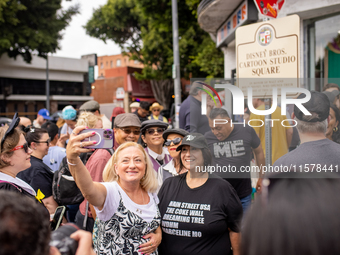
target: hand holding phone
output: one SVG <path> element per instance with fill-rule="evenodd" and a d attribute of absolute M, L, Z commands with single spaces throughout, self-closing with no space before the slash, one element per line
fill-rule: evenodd
<path fill-rule="evenodd" d="M 91 146 L 87 146 L 86 148 L 93 149 L 97 149 L 101 148 L 106 149 L 111 149 L 113 146 L 113 133 L 112 129 L 84 129 L 78 134 L 82 134 L 90 132 L 95 132 L 95 135 L 94 135 L 83 140 L 81 141 L 83 142 L 96 141 L 97 143 Z"/>
<path fill-rule="evenodd" d="M 51 230 L 53 231 L 59 228 L 59 227 L 61 223 L 66 210 L 66 207 L 64 206 L 58 206 L 55 211 L 52 221 L 50 222 Z"/>

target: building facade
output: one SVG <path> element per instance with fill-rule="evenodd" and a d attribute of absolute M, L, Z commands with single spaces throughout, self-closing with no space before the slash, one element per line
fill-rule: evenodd
<path fill-rule="evenodd" d="M 284 17 L 290 15 L 297 14 L 300 18 L 300 76 L 304 81 L 302 82 L 307 89 L 321 91 L 323 86 L 328 83 L 335 83 L 340 84 L 340 0 L 281 0 L 280 2 L 284 1 L 282 8 L 278 14 L 277 18 Z M 247 20 L 243 20 L 243 5 L 254 6 L 254 0 L 204 0 L 200 2 L 198 10 L 198 21 L 202 29 L 209 33 L 216 40 L 217 46 L 224 52 L 224 68 L 225 78 L 230 79 L 234 78 L 236 70 L 235 29 L 239 26 L 263 20 L 264 16 L 257 11 L 257 19 L 248 16 Z M 236 22 L 235 27 L 225 30 L 223 25 L 228 24 L 228 20 Z M 253 15 L 254 8 L 247 13 Z M 220 43 L 222 37 L 224 43 Z"/>
<path fill-rule="evenodd" d="M 20 55 L 15 59 L 10 58 L 4 53 L 0 59 L 0 108 L 2 117 L 11 117 L 14 112 L 19 112 L 19 116 L 26 116 L 33 119 L 40 108 L 46 108 L 46 82 L 47 66 L 46 60 L 37 56 L 32 56 L 31 64 L 25 63 Z M 86 101 L 93 99 L 93 97 L 89 96 L 90 90 L 87 79 L 88 71 L 88 61 L 83 59 L 74 59 L 48 56 L 48 72 L 50 88 L 50 110 L 51 114 L 63 109 L 67 105 L 72 105 L 76 108 Z"/>

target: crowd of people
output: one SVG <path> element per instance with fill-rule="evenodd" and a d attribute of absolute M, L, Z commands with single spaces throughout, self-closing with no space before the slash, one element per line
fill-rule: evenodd
<path fill-rule="evenodd" d="M 58 205 L 52 193 L 53 177 L 64 163 L 67 167 L 85 199 L 80 204 L 68 205 L 68 213 L 63 222 L 73 222 L 82 230 L 71 236 L 80 243 L 79 249 L 86 250 L 83 254 L 217 254 L 251 255 L 264 254 L 337 254 L 339 250 L 337 242 L 339 208 L 336 196 L 340 188 L 340 162 L 339 127 L 340 119 L 338 86 L 327 85 L 324 92 L 311 91 L 311 99 L 302 105 L 312 114 L 307 116 L 296 106 L 292 108 L 291 117 L 297 124 L 272 128 L 272 169 L 282 169 L 278 171 L 265 171 L 265 137 L 263 127 L 253 127 L 232 122 L 229 109 L 218 107 L 208 100 L 207 115 L 201 115 L 202 83 L 197 81 L 191 86 L 190 95 L 182 104 L 179 116 L 180 128 L 169 128 L 168 120 L 160 114 L 163 108 L 159 103 L 137 102 L 130 104 L 134 111 L 127 113 L 121 108 L 113 111 L 111 121 L 102 114 L 98 103 L 94 101 L 85 102 L 78 111 L 71 106 L 66 106 L 60 114 L 61 121 L 51 122 L 47 109 L 40 110 L 32 126 L 26 118 L 15 116 L 9 126 L 0 127 L 0 190 L 0 197 L 7 197 L 6 203 L 15 205 L 11 210 L 1 203 L 0 210 L 0 239 L 2 243 L 9 238 L 3 229 L 10 228 L 8 221 L 9 217 L 20 225 L 25 211 L 38 217 L 29 216 L 33 229 L 39 237 L 35 245 L 25 249 L 41 249 L 40 254 L 54 254 L 47 244 L 50 238 L 48 222 Z M 114 139 L 112 148 L 88 149 L 96 143 L 89 140 L 95 133 L 82 130 L 113 128 Z M 253 99 L 253 106 L 259 110 L 264 109 L 264 99 Z M 257 181 L 253 186 L 250 171 L 255 165 L 258 173 Z M 273 118 L 282 119 L 279 107 L 273 114 Z M 18 238 L 18 229 L 13 228 L 10 238 Z M 263 116 L 256 116 L 251 113 L 248 120 L 260 120 Z M 15 242 L 9 242 L 7 249 L 13 253 Z M 30 242 L 22 237 L 23 247 Z M 254 190 L 259 194 L 252 200 Z M 89 239 L 88 233 L 92 233 L 92 243 Z M 299 144 L 291 149 L 293 142 Z M 41 226 L 35 222 L 40 219 Z M 302 93 L 298 98 L 306 96 Z"/>

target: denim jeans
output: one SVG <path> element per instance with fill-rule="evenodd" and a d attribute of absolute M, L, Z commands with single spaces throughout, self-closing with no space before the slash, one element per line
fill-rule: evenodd
<path fill-rule="evenodd" d="M 250 207 L 251 203 L 251 196 L 252 198 L 251 194 L 247 196 L 240 199 L 242 206 L 243 210 L 243 214 L 244 216 L 246 212 L 249 207 Z"/>

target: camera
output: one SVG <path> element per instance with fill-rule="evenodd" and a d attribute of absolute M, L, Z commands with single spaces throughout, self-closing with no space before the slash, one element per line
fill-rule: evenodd
<path fill-rule="evenodd" d="M 52 232 L 51 237 L 50 246 L 53 246 L 57 248 L 61 254 L 62 255 L 73 255 L 75 254 L 78 247 L 78 242 L 70 237 L 70 235 L 79 229 L 75 224 L 69 223 L 67 223 L 60 227 L 56 230 Z"/>

